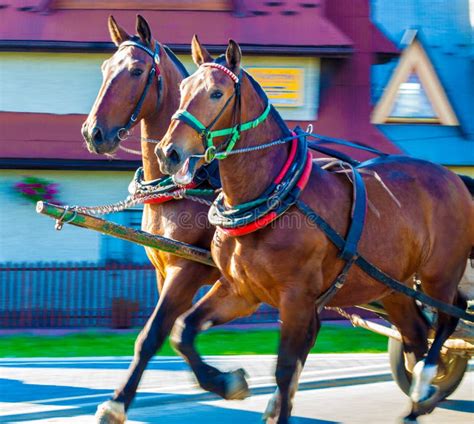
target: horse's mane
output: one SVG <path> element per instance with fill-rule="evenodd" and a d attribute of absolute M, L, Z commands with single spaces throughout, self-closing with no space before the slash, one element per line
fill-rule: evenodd
<path fill-rule="evenodd" d="M 189 74 L 187 70 L 184 65 L 175 54 L 167 45 L 163 45 L 163 47 L 170 59 L 178 69 L 184 78 L 185 78 L 189 76 Z"/>

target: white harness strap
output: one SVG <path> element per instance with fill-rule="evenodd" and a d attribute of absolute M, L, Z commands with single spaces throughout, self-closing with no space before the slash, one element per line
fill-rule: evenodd
<path fill-rule="evenodd" d="M 212 62 L 208 62 L 210 63 L 204 63 L 200 66 L 203 67 L 209 67 L 218 69 L 222 71 L 233 80 L 235 84 L 239 84 L 239 79 L 237 75 L 236 75 L 230 70 L 224 66 L 220 64 Z"/>

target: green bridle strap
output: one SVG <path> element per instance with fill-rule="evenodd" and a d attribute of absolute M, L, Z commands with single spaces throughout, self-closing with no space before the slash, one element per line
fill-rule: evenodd
<path fill-rule="evenodd" d="M 242 124 L 240 124 L 240 131 L 245 131 L 250 129 L 255 128 L 264 121 L 267 117 L 271 109 L 271 105 L 268 102 L 265 109 L 260 116 L 253 120 Z"/>
<path fill-rule="evenodd" d="M 206 162 L 208 162 L 215 158 L 220 159 L 225 159 L 232 150 L 240 137 L 240 133 L 256 127 L 266 119 L 271 109 L 271 105 L 268 102 L 265 109 L 261 115 L 255 119 L 242 124 L 238 124 L 232 127 L 211 131 L 205 126 L 194 116 L 186 110 L 179 110 L 172 116 L 171 120 L 178 120 L 183 122 L 195 129 L 205 141 L 206 152 L 205 153 Z M 220 152 L 216 152 L 216 147 L 213 143 L 213 139 L 219 137 L 223 137 L 225 136 L 231 136 L 224 151 Z"/>

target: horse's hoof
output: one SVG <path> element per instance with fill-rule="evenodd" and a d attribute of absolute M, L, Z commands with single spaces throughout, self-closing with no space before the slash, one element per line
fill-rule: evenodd
<path fill-rule="evenodd" d="M 410 390 L 410 398 L 414 404 L 422 403 L 432 397 L 433 391 L 433 387 L 431 383 L 437 374 L 437 365 L 425 365 L 424 361 L 419 361 L 415 366 L 413 372 L 413 379 Z"/>
<path fill-rule="evenodd" d="M 120 402 L 109 400 L 99 405 L 96 412 L 95 417 L 97 424 L 122 424 L 126 422 L 126 417 L 124 404 Z"/>
<path fill-rule="evenodd" d="M 250 396 L 250 391 L 245 377 L 246 373 L 244 369 L 240 369 L 224 374 L 225 382 L 225 394 L 224 398 L 228 400 L 242 400 Z"/>
<path fill-rule="evenodd" d="M 427 393 L 427 397 L 422 400 L 418 402 L 411 402 L 411 410 L 410 414 L 406 416 L 403 420 L 403 424 L 417 423 L 417 417 L 431 413 L 435 408 L 438 403 L 441 399 L 440 390 L 438 386 L 430 385 Z"/>
<path fill-rule="evenodd" d="M 265 411 L 262 416 L 262 421 L 267 424 L 272 424 L 276 423 L 276 418 L 279 414 L 280 405 L 279 402 L 279 393 L 277 388 L 276 390 L 268 402 Z"/>
<path fill-rule="evenodd" d="M 441 399 L 440 391 L 439 387 L 434 385 L 430 385 L 428 396 L 424 399 L 423 399 L 416 403 L 416 408 L 418 415 L 422 415 L 431 413 Z"/>

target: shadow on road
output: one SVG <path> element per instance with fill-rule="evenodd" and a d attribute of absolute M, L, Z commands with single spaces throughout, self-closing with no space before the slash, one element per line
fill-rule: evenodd
<path fill-rule="evenodd" d="M 146 408 L 142 410 L 130 410 L 129 419 L 138 422 L 155 423 L 180 424 L 191 421 L 195 424 L 224 423 L 261 423 L 262 412 L 245 411 L 238 409 L 219 407 L 219 406 L 195 403 L 180 406 L 176 405 L 176 409 L 171 412 L 168 408 L 161 410 L 160 406 Z M 292 416 L 292 424 L 338 424 L 338 421 Z"/>
<path fill-rule="evenodd" d="M 4 403 L 4 414 L 0 416 L 0 422 L 23 421 L 31 421 L 39 419 L 70 417 L 89 413 L 91 418 L 98 404 L 111 396 L 111 390 L 100 390 L 77 387 L 33 384 L 24 383 L 20 380 L 0 378 L 1 397 L 0 402 Z M 168 424 L 188 422 L 192 420 L 193 424 L 207 424 L 211 422 L 239 422 L 243 423 L 252 422 L 261 422 L 261 413 L 206 404 L 196 401 L 192 401 L 190 396 L 173 394 L 174 400 L 172 404 L 163 405 L 158 402 L 154 405 L 136 409 L 132 408 L 129 412 L 129 419 L 151 423 L 160 423 L 165 419 Z M 338 422 L 311 418 L 293 417 L 294 424 L 335 424 Z M 153 396 L 154 400 L 159 393 L 140 393 L 140 398 L 145 401 L 147 396 Z M 170 409 L 174 409 L 173 414 L 169 415 Z M 24 408 L 25 404 L 29 407 Z"/>
<path fill-rule="evenodd" d="M 474 413 L 474 401 L 472 400 L 446 400 L 439 405 L 439 408 L 441 408 L 449 410 L 465 412 Z"/>

